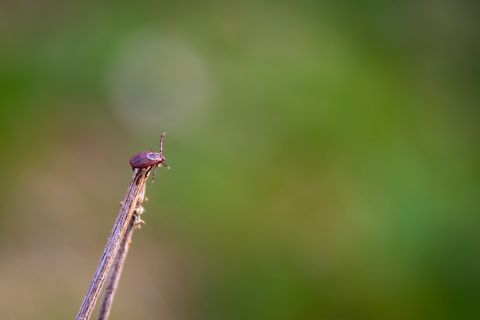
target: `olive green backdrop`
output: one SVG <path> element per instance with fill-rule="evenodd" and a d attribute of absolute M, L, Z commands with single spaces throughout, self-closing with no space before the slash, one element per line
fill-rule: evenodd
<path fill-rule="evenodd" d="M 165 151 L 171 170 L 158 170 L 156 182 L 147 186 L 146 225 L 135 233 L 111 319 L 217 319 L 262 320 L 423 319 L 474 319 L 479 317 L 480 286 L 480 191 L 479 112 L 480 84 L 479 5 L 473 1 L 249 1 L 233 3 L 218 1 L 165 3 L 142 1 L 0 1 L 0 309 L 1 319 L 72 319 L 76 315 L 132 174 L 127 161 L 133 153 L 157 148 L 160 132 L 167 131 Z"/>

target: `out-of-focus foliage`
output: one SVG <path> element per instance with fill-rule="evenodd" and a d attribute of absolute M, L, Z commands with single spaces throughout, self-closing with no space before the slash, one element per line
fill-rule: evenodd
<path fill-rule="evenodd" d="M 163 3 L 154 2 L 42 1 L 4 1 L 0 3 L 0 304 L 1 319 L 66 319 L 75 317 L 130 178 L 129 156 L 157 145 L 160 132 L 167 130 L 166 155 L 172 170 L 159 170 L 155 184 L 149 184 L 145 228 L 136 233 L 111 319 L 474 319 L 479 317 L 480 285 L 479 147 L 480 9 L 476 1 L 249 1 L 233 4 L 222 1 Z"/>

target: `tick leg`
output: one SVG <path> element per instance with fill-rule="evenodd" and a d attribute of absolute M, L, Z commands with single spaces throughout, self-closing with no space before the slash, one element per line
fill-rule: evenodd
<path fill-rule="evenodd" d="M 156 172 L 156 171 L 158 167 L 158 166 L 156 166 L 152 169 L 153 171 L 152 183 L 153 182 L 155 182 L 155 180 L 156 174 L 155 176 Z"/>
<path fill-rule="evenodd" d="M 146 174 L 147 178 L 149 176 L 152 170 L 152 166 L 150 166 L 146 168 L 146 172 L 147 170 Z"/>
<path fill-rule="evenodd" d="M 163 144 L 166 133 L 167 132 L 163 132 L 160 137 L 160 153 L 163 154 Z"/>

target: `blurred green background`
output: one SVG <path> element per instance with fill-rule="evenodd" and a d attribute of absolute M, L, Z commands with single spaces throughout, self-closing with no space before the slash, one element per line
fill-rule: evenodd
<path fill-rule="evenodd" d="M 73 319 L 81 303 L 131 177 L 128 158 L 135 153 L 158 147 L 160 132 L 168 131 L 165 152 L 172 170 L 158 170 L 156 183 L 148 185 L 144 228 L 136 234 L 113 309 L 111 319 L 299 319 L 476 319 L 480 317 L 479 157 L 480 7 L 476 1 L 245 1 L 231 4 L 221 1 L 163 3 L 143 1 L 20 1 L 0 2 L 0 313 L 2 319 Z"/>

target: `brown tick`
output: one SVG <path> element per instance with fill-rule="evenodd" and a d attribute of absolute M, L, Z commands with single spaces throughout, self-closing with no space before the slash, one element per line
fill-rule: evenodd
<path fill-rule="evenodd" d="M 160 166 L 167 166 L 165 162 L 165 157 L 163 154 L 163 144 L 165 133 L 163 133 L 160 138 L 160 152 L 154 152 L 150 150 L 149 152 L 142 152 L 136 154 L 130 158 L 130 164 L 133 170 L 138 168 L 139 169 L 143 169 L 153 167 L 155 169 Z"/>

